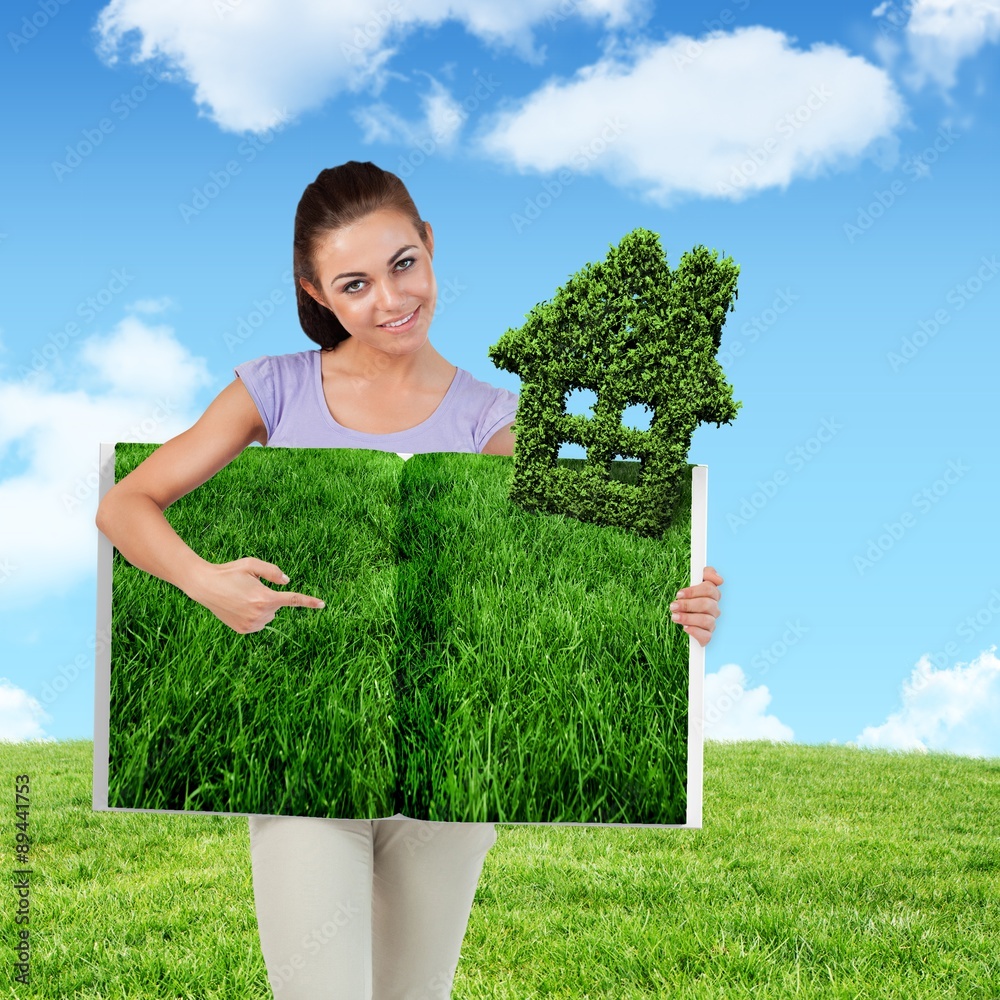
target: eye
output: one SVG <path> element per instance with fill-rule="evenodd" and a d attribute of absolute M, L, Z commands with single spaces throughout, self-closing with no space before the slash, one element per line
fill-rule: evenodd
<path fill-rule="evenodd" d="M 353 286 L 363 284 L 363 279 L 357 279 L 343 286 L 342 291 L 347 294 L 356 294 L 360 292 L 361 288 L 354 288 Z M 412 269 L 412 265 L 416 263 L 417 259 L 413 257 L 401 258 L 394 267 L 404 270 Z M 400 267 L 403 265 L 408 265 L 405 267 Z"/>

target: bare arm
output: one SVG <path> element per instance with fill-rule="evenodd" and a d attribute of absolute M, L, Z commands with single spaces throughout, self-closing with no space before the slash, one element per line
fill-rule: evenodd
<path fill-rule="evenodd" d="M 276 592 L 260 583 L 259 576 L 278 584 L 289 582 L 278 566 L 250 557 L 223 564 L 214 564 L 197 555 L 175 532 L 162 513 L 170 504 L 199 486 L 256 440 L 264 444 L 266 432 L 256 406 L 243 384 L 237 379 L 218 394 L 199 420 L 189 429 L 169 440 L 106 493 L 97 510 L 96 525 L 131 564 L 178 587 L 238 632 L 257 631 L 270 621 L 279 606 L 295 605 L 322 607 L 324 602 L 306 595 Z"/>
<path fill-rule="evenodd" d="M 496 431 L 483 448 L 482 454 L 513 456 L 514 436 L 512 432 L 513 422 Z"/>

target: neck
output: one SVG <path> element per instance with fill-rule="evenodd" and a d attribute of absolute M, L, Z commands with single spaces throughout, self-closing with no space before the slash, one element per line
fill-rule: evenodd
<path fill-rule="evenodd" d="M 393 355 L 373 348 L 349 336 L 330 353 L 329 361 L 333 369 L 339 373 L 375 386 L 403 386 L 416 385 L 451 375 L 454 368 L 427 340 L 418 350 L 400 355 Z"/>

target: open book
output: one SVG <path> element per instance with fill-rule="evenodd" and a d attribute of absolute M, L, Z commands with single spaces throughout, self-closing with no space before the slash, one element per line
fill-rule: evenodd
<path fill-rule="evenodd" d="M 701 647 L 670 619 L 669 604 L 679 589 L 700 581 L 705 564 L 706 466 L 691 466 L 691 491 L 676 522 L 660 540 L 552 514 L 528 513 L 509 501 L 512 458 L 445 453 L 408 456 L 369 450 L 252 447 L 164 513 L 175 530 L 199 555 L 218 564 L 251 555 L 280 566 L 291 579 L 285 588 L 320 597 L 325 609 L 282 608 L 260 632 L 239 635 L 178 589 L 132 566 L 100 535 L 98 627 L 110 628 L 111 648 L 98 657 L 95 720 L 94 808 L 298 815 L 361 820 L 394 816 L 449 822 L 562 823 L 701 826 Z M 158 446 L 135 444 L 102 445 L 102 494 Z M 616 462 L 615 475 L 634 482 L 639 462 Z"/>

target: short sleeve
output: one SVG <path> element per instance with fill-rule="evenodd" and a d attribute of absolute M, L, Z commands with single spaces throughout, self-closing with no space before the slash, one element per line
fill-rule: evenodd
<path fill-rule="evenodd" d="M 243 383 L 257 407 L 265 427 L 268 441 L 272 437 L 274 427 L 275 405 L 275 389 L 271 356 L 263 356 L 236 366 L 233 370 Z"/>
<path fill-rule="evenodd" d="M 509 390 L 501 388 L 493 388 L 492 395 L 483 410 L 474 432 L 474 443 L 477 453 L 481 453 L 483 449 L 493 435 L 500 429 L 514 421 L 519 396 Z"/>

